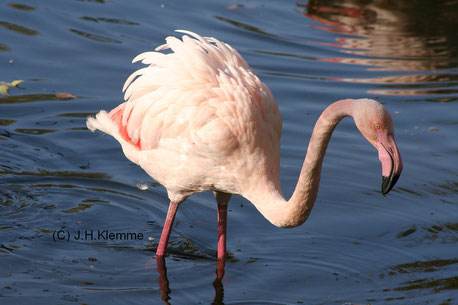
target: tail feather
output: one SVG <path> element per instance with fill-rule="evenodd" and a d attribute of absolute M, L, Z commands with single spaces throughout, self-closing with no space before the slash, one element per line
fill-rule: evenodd
<path fill-rule="evenodd" d="M 104 110 L 102 110 L 94 116 L 90 116 L 88 117 L 86 122 L 87 128 L 93 132 L 97 130 L 99 130 L 105 133 L 110 134 L 109 129 L 106 124 L 102 123 L 106 121 L 105 119 L 108 115 L 108 113 Z"/>
<path fill-rule="evenodd" d="M 124 113 L 125 103 L 124 103 L 114 109 L 109 113 L 103 110 L 96 114 L 95 117 L 87 117 L 87 125 L 88 129 L 92 131 L 99 130 L 114 137 L 119 141 L 125 141 L 141 150 L 141 142 L 139 136 L 132 136 L 136 139 L 132 139 L 127 130 L 127 126 L 123 123 L 125 112 Z"/>

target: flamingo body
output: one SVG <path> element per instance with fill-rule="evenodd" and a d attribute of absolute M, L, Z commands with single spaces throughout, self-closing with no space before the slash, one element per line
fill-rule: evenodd
<path fill-rule="evenodd" d="M 279 227 L 292 227 L 302 224 L 309 215 L 317 195 L 323 158 L 334 128 L 343 117 L 352 116 L 359 130 L 379 152 L 383 178 L 382 193 L 386 193 L 393 187 L 402 169 L 402 161 L 394 139 L 391 117 L 384 107 L 376 101 L 367 99 L 338 101 L 327 107 L 316 123 L 296 188 L 288 202 L 283 196 L 279 180 L 280 140 L 282 119 L 275 100 L 270 90 L 255 74 L 238 52 L 228 45 L 213 38 L 203 37 L 189 31 L 179 31 L 185 34 L 181 40 L 174 37 L 166 37 L 166 43 L 152 52 L 141 53 L 132 62 L 140 61 L 148 66 L 133 73 L 127 80 L 124 87 L 126 101 L 109 112 L 101 111 L 94 117 L 88 117 L 87 127 L 93 131 L 97 129 L 111 135 L 120 143 L 127 158 L 141 167 L 152 177 L 166 187 L 171 202 L 157 252 L 158 256 L 163 256 L 178 205 L 189 196 L 195 193 L 209 190 L 214 191 L 218 206 L 218 258 L 223 260 L 225 250 L 227 205 L 231 194 L 239 194 L 251 201 L 270 222 Z"/>
<path fill-rule="evenodd" d="M 135 57 L 134 62 L 140 60 L 149 66 L 130 75 L 124 86 L 126 102 L 109 112 L 101 111 L 95 118 L 88 118 L 88 127 L 92 130 L 99 129 L 116 138 L 121 144 L 126 157 L 141 167 L 152 177 L 166 187 L 170 200 L 179 203 L 194 193 L 209 190 L 223 190 L 228 193 L 242 194 L 251 179 L 243 179 L 262 169 L 266 169 L 277 177 L 279 170 L 279 145 L 281 130 L 281 116 L 274 98 L 268 87 L 261 82 L 241 56 L 230 46 L 211 38 L 204 38 L 186 31 L 196 39 L 184 36 L 182 41 L 174 37 L 167 37 L 167 43 L 155 50 L 171 49 L 173 53 L 147 52 Z"/>

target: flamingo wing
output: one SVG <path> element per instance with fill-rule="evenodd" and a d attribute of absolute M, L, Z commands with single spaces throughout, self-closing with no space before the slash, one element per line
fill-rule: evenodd
<path fill-rule="evenodd" d="M 160 46 L 153 52 L 145 52 L 134 58 L 133 62 L 140 61 L 148 66 L 135 71 L 127 80 L 123 89 L 126 101 L 108 113 L 104 111 L 99 112 L 95 118 L 89 118 L 87 124 L 90 130 L 98 129 L 113 136 L 120 142 L 127 157 L 144 168 L 152 177 L 165 185 L 190 183 L 188 178 L 186 183 L 178 183 L 176 177 L 171 180 L 171 174 L 166 174 L 166 169 L 159 170 L 159 165 L 150 165 L 154 163 L 165 163 L 164 157 L 171 160 L 166 166 L 170 169 L 183 169 L 183 160 L 191 161 L 206 160 L 200 163 L 200 170 L 209 175 L 209 167 L 219 166 L 238 150 L 254 150 L 261 138 L 269 138 L 269 143 L 273 146 L 278 146 L 281 132 L 281 119 L 276 102 L 267 86 L 261 82 L 238 52 L 228 45 L 213 38 L 199 36 L 191 32 L 181 31 L 185 33 L 181 40 L 174 37 L 166 37 L 166 44 Z M 168 53 L 160 52 L 168 49 L 172 51 Z"/>

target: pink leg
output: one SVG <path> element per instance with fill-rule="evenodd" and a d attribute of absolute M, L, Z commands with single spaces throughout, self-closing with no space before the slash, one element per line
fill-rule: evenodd
<path fill-rule="evenodd" d="M 177 211 L 178 206 L 179 205 L 171 201 L 169 207 L 165 222 L 163 228 L 161 236 L 158 247 L 156 252 L 156 256 L 158 257 L 160 256 L 164 256 L 167 245 L 170 235 L 174 219 Z"/>
<path fill-rule="evenodd" d="M 218 204 L 218 242 L 217 259 L 220 260 L 224 260 L 226 251 L 226 238 L 227 216 L 227 207 L 228 207 L 227 203 L 225 204 Z"/>
<path fill-rule="evenodd" d="M 224 260 L 226 251 L 226 238 L 227 216 L 227 209 L 228 203 L 231 197 L 231 194 L 220 192 L 213 192 L 218 205 L 218 241 L 217 260 Z"/>

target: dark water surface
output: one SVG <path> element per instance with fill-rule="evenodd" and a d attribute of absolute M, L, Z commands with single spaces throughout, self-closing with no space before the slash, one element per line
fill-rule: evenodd
<path fill-rule="evenodd" d="M 0 99 L 0 304 L 164 304 L 208 304 L 458 304 L 458 202 L 457 198 L 458 50 L 458 1 L 329 1 L 131 1 L 9 0 L 0 2 L 0 81 L 24 80 Z M 380 166 L 376 151 L 359 135 L 351 120 L 344 120 L 336 130 L 326 156 L 320 190 L 312 215 L 304 225 L 293 229 L 279 229 L 271 225 L 244 198 L 232 197 L 229 214 L 228 249 L 230 255 L 222 282 L 215 281 L 216 259 L 216 206 L 211 192 L 192 196 L 179 209 L 169 248 L 171 253 L 166 259 L 167 273 L 160 276 L 154 255 L 168 203 L 165 189 L 153 182 L 142 170 L 125 159 L 115 139 L 86 130 L 85 117 L 102 109 L 111 109 L 122 101 L 121 87 L 128 75 L 140 66 L 129 63 L 134 56 L 163 43 L 164 36 L 175 35 L 173 29 L 186 29 L 221 39 L 236 48 L 274 92 L 283 116 L 281 180 L 285 195 L 289 197 L 295 185 L 314 123 L 326 105 L 340 98 L 371 97 L 383 102 L 394 118 L 397 141 L 404 160 L 404 171 L 397 185 L 385 199 L 380 193 Z M 129 240 L 102 238 L 109 233 L 130 233 Z M 89 238 L 75 240 L 79 231 Z M 8 87 L 2 82 L 0 92 Z"/>

